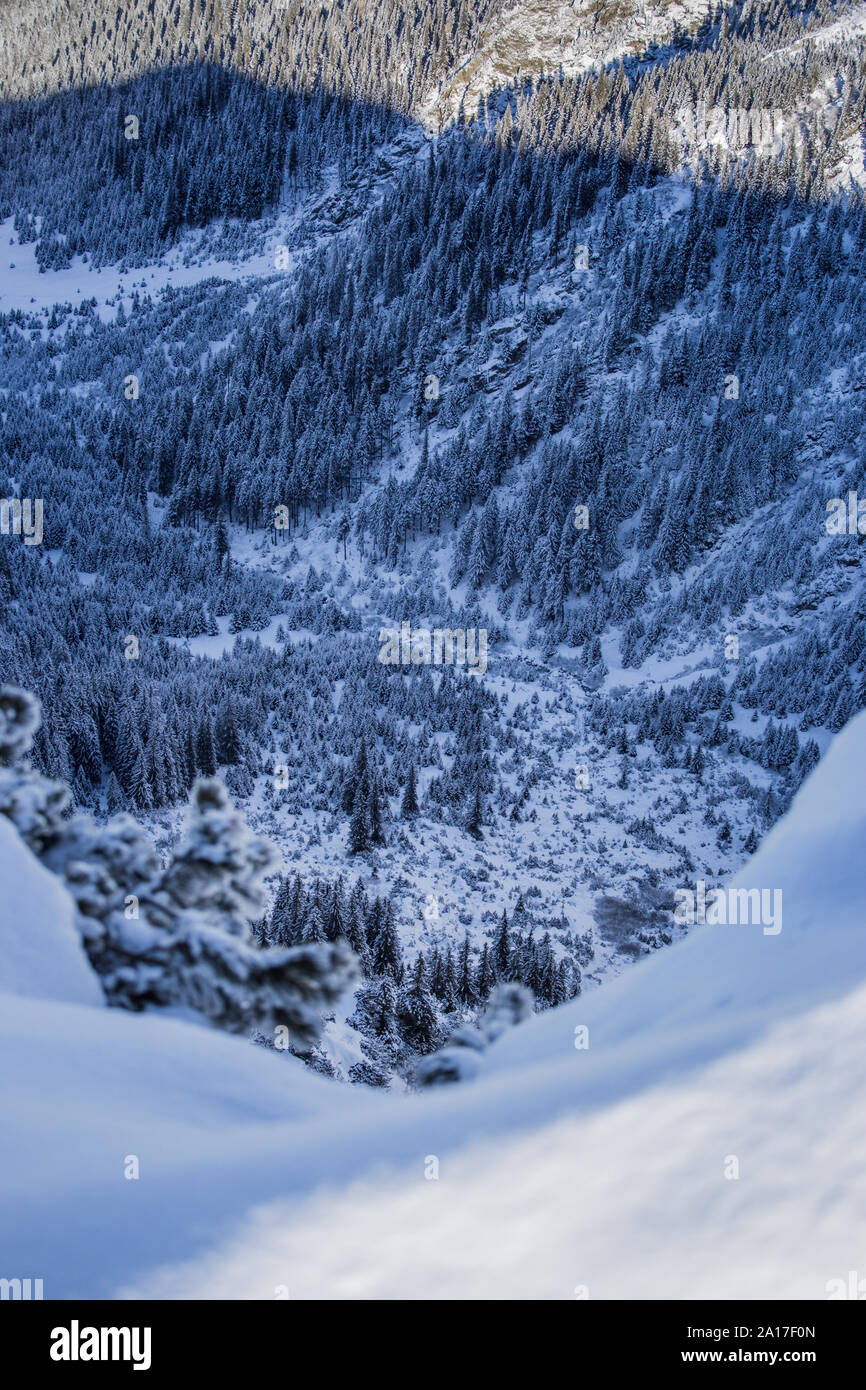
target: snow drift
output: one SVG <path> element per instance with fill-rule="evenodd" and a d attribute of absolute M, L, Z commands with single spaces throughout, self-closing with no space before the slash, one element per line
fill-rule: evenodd
<path fill-rule="evenodd" d="M 44 869 L 24 847 L 10 821 L 0 814 L 0 884 L 3 890 L 0 905 L 0 995 L 15 995 L 96 1006 L 104 1001 L 97 978 L 89 965 L 73 921 L 73 904 L 56 877 Z"/>

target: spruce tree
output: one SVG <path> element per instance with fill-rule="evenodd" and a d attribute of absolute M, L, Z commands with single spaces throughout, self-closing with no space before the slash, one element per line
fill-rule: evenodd
<path fill-rule="evenodd" d="M 432 994 L 430 990 L 425 960 L 421 953 L 412 971 L 411 981 L 402 991 L 399 999 L 397 1017 L 401 1034 L 408 1045 L 416 1052 L 425 1054 L 434 1050 L 441 1038 L 441 1027 Z"/>
<path fill-rule="evenodd" d="M 473 792 L 471 794 L 466 822 L 466 829 L 472 837 L 478 839 L 482 839 L 483 807 L 483 801 L 480 780 L 476 780 Z"/>
<path fill-rule="evenodd" d="M 507 981 L 510 977 L 510 970 L 512 958 L 512 948 L 508 925 L 507 912 L 503 909 L 502 917 L 493 940 L 492 953 L 492 966 L 497 981 Z"/>
<path fill-rule="evenodd" d="M 416 790 L 416 774 L 414 761 L 409 766 L 406 785 L 403 796 L 400 813 L 403 820 L 411 819 L 417 816 L 419 809 Z"/>
<path fill-rule="evenodd" d="M 370 843 L 368 828 L 368 819 L 366 803 L 363 796 L 359 794 L 356 798 L 350 821 L 349 832 L 349 850 L 352 855 L 362 853 L 369 849 Z"/>
<path fill-rule="evenodd" d="M 389 975 L 398 985 L 403 977 L 402 952 L 394 918 L 393 905 L 388 901 L 385 906 L 382 922 L 374 943 L 372 953 L 373 970 L 378 975 Z"/>

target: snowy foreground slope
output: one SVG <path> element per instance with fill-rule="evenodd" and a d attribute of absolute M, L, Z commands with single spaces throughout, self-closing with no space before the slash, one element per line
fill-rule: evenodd
<path fill-rule="evenodd" d="M 102 1004 L 102 992 L 97 979 L 90 967 L 74 924 L 74 905 L 57 879 L 23 848 L 17 832 L 5 816 L 0 816 L 0 882 L 2 886 L 2 906 L 0 910 L 0 997 L 13 995 L 87 1005 Z"/>
<path fill-rule="evenodd" d="M 861 771 L 866 753 L 866 714 L 846 728 L 736 883 L 783 892 L 782 931 L 766 935 L 760 926 L 697 926 L 683 943 L 657 953 L 604 988 L 516 1028 L 489 1053 L 477 1081 L 407 1098 L 334 1086 L 281 1057 L 185 1023 L 42 999 L 4 998 L 0 1210 L 3 1275 L 44 1278 L 46 1297 L 135 1294 L 166 1298 L 575 1298 L 827 1297 L 827 1284 L 866 1269 L 866 961 L 862 876 L 866 831 Z M 24 848 L 4 859 L 7 883 L 31 868 Z M 12 905 L 16 932 L 50 928 Z M 123 1178 L 129 1155 L 139 1158 L 139 1180 Z M 574 1047 L 579 1027 L 589 1029 L 589 1049 Z M 3 894 L 0 940 L 10 939 Z"/>

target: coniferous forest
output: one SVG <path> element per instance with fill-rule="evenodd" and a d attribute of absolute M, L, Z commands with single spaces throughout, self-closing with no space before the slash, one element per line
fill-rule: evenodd
<path fill-rule="evenodd" d="M 837 734 L 866 703 L 866 629 L 863 382 L 866 255 L 864 36 L 841 3 L 696 5 L 687 25 L 654 11 L 648 40 L 636 41 L 628 6 L 585 12 L 567 42 L 593 58 L 583 67 L 535 49 L 508 71 L 511 13 L 500 1 L 328 7 L 98 2 L 85 24 L 72 5 L 6 6 L 0 114 L 0 674 L 13 738 L 0 807 L 74 893 L 88 954 L 112 1005 L 139 1010 L 179 1002 L 271 1048 L 280 999 L 304 998 L 290 1051 L 327 1076 L 381 1088 L 454 1079 L 430 1060 L 462 1029 L 559 1005 L 681 936 L 674 891 L 697 876 L 723 878 L 753 855 Z M 486 669 L 432 662 L 423 641 L 393 669 L 379 656 L 385 634 L 402 626 L 486 635 Z M 209 832 L 257 879 L 219 925 L 220 893 L 178 867 Z M 123 915 L 127 897 L 153 902 L 137 942 Z M 221 929 L 236 941 L 224 958 L 207 933 Z"/>

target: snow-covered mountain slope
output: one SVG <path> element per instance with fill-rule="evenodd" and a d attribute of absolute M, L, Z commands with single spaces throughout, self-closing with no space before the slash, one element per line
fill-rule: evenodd
<path fill-rule="evenodd" d="M 831 745 L 826 760 L 797 797 L 788 815 L 772 830 L 756 856 L 721 890 L 730 894 L 740 888 L 773 895 L 778 910 L 775 922 L 765 912 L 762 923 L 700 925 L 682 942 L 631 971 L 597 997 L 571 1006 L 575 1016 L 593 1016 L 600 1036 L 593 1036 L 594 1062 L 604 1065 L 611 1049 L 635 1046 L 649 1065 L 667 1073 L 681 1060 L 691 1065 L 697 1055 L 710 1056 L 761 1034 L 770 1023 L 839 997 L 866 976 L 866 904 L 863 893 L 863 858 L 866 847 L 866 811 L 862 798 L 862 760 L 866 745 L 866 717 L 861 713 Z M 499 1068 L 551 1060 L 556 1054 L 560 1027 L 557 1010 L 499 1044 L 492 1061 Z"/>
<path fill-rule="evenodd" d="M 544 43 L 570 21 L 565 7 L 454 6 L 453 30 L 434 53 L 416 27 L 405 39 L 418 61 L 407 89 L 362 99 L 383 49 L 341 103 L 310 87 L 320 17 L 336 64 L 355 6 L 321 15 L 305 4 L 266 61 L 249 7 L 156 11 L 129 73 L 148 51 L 153 69 L 128 87 L 116 86 L 136 25 L 57 11 L 75 40 L 46 85 L 73 90 L 0 108 L 2 426 L 0 493 L 44 500 L 44 545 L 4 537 L 0 563 L 0 680 L 33 690 L 45 711 L 34 760 L 99 818 L 131 809 L 167 853 L 195 776 L 219 773 L 251 822 L 283 852 L 257 939 L 282 947 L 350 933 L 366 980 L 354 1024 L 334 1019 L 320 1063 L 367 1084 L 401 1083 L 461 1018 L 472 1020 L 492 988 L 491 953 L 507 913 L 498 974 L 532 988 L 540 1009 L 576 996 L 673 937 L 673 890 L 693 878 L 722 879 L 750 855 L 836 732 L 866 703 L 863 544 L 854 522 L 831 534 L 826 509 L 862 491 L 865 216 L 858 191 L 866 101 L 856 22 L 849 52 L 822 40 L 787 62 L 774 57 L 854 10 L 773 2 L 732 12 L 669 47 L 599 71 L 538 79 Z M 702 163 L 676 146 L 677 112 L 783 111 L 784 164 L 755 150 L 734 171 L 713 138 Z M 512 59 L 536 73 L 429 141 L 417 120 L 417 95 L 490 41 L 495 60 L 482 82 L 506 82 Z M 486 632 L 491 650 L 483 675 L 381 665 L 379 631 L 402 625 Z M 430 983 L 425 1036 L 398 1022 L 413 969 Z M 597 38 L 616 28 L 616 10 L 592 13 Z M 400 942 L 379 942 L 384 912 Z"/>
<path fill-rule="evenodd" d="M 866 1213 L 866 1122 L 858 1102 L 866 1072 L 866 971 L 861 878 L 866 826 L 859 774 L 866 751 L 866 715 L 859 715 L 839 736 L 788 812 L 732 886 L 782 891 L 781 931 L 765 932 L 760 924 L 697 926 L 687 940 L 639 965 L 607 987 L 518 1027 L 490 1052 L 478 1081 L 402 1099 L 332 1086 L 305 1073 L 293 1058 L 268 1055 L 184 1023 L 35 1000 L 3 1000 L 4 1055 L 16 1059 L 2 1074 L 4 1134 L 0 1200 L 6 1265 L 45 1280 L 46 1297 L 111 1294 L 122 1288 L 158 1297 L 826 1297 L 828 1283 L 861 1264 Z M 123 1167 L 136 1155 L 141 1176 L 125 1181 Z M 16 862 L 26 869 L 28 852 L 16 845 Z"/>
<path fill-rule="evenodd" d="M 434 129 L 454 118 L 462 107 L 468 115 L 474 115 L 479 100 L 498 88 L 506 88 L 526 78 L 544 73 L 561 73 L 569 78 L 668 42 L 678 33 L 694 32 L 714 8 L 705 0 L 656 0 L 650 4 L 626 0 L 533 0 L 529 3 L 507 3 L 492 13 L 473 47 L 461 52 L 435 88 L 422 99 L 418 111 Z"/>

